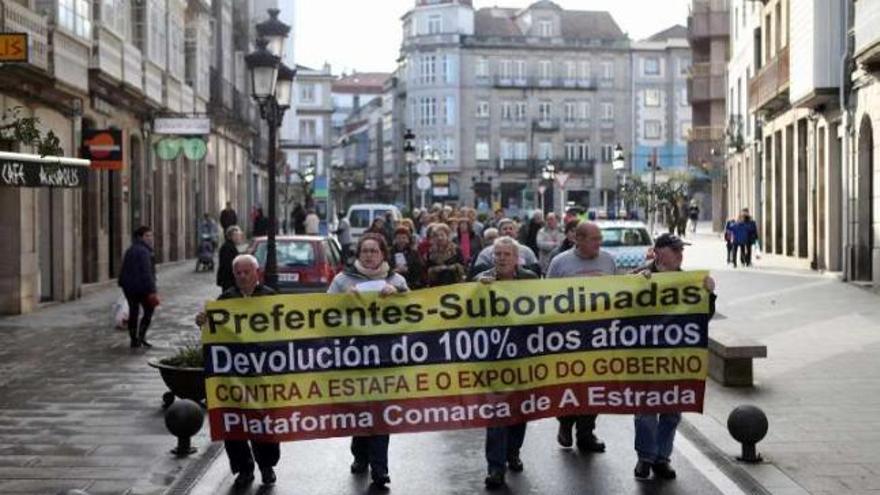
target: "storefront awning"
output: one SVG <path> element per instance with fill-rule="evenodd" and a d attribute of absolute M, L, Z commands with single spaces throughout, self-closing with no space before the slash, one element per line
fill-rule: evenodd
<path fill-rule="evenodd" d="M 38 187 L 77 188 L 82 187 L 86 179 L 90 164 L 90 160 L 53 156 L 42 157 L 38 155 L 7 152 L 0 152 L 0 187 Z"/>

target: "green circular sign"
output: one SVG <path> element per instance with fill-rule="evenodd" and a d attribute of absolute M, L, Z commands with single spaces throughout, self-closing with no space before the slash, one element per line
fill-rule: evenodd
<path fill-rule="evenodd" d="M 207 143 L 201 138 L 190 138 L 183 140 L 183 152 L 185 157 L 191 161 L 199 161 L 205 158 L 207 151 Z"/>
<path fill-rule="evenodd" d="M 179 138 L 164 138 L 156 143 L 156 150 L 157 154 L 161 160 L 169 161 L 174 160 L 180 155 L 181 149 L 183 146 L 183 139 Z"/>

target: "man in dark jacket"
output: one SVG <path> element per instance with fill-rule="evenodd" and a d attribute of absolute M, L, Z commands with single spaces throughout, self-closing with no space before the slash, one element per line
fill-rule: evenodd
<path fill-rule="evenodd" d="M 225 209 L 221 211 L 220 218 L 221 229 L 225 232 L 230 227 L 238 223 L 237 219 L 237 215 L 235 211 L 232 207 L 231 202 L 227 202 Z"/>
<path fill-rule="evenodd" d="M 280 458 L 280 445 L 276 442 L 264 442 L 237 440 L 225 440 L 224 445 L 230 464 L 231 471 L 238 474 L 234 482 L 234 488 L 238 490 L 245 488 L 253 482 L 255 463 L 259 467 L 264 485 L 273 485 L 277 479 L 274 469 Z M 260 262 L 253 256 L 248 254 L 237 255 L 232 263 L 235 285 L 227 290 L 218 298 L 219 300 L 274 295 L 274 290 L 259 283 L 258 271 Z M 206 313 L 202 312 L 196 316 L 196 325 L 203 326 L 207 321 Z"/>
<path fill-rule="evenodd" d="M 235 286 L 235 281 L 232 266 L 232 262 L 239 253 L 238 246 L 242 241 L 243 233 L 238 226 L 234 225 L 225 230 L 225 235 L 226 241 L 221 247 L 219 254 L 219 259 L 217 273 L 217 285 L 221 287 L 221 293 L 225 292 L 229 289 Z"/>
<path fill-rule="evenodd" d="M 523 444 L 527 423 L 520 423 L 515 425 L 487 428 L 485 449 L 488 466 L 488 475 L 485 479 L 486 488 L 493 489 L 499 488 L 505 484 L 505 472 L 508 468 L 514 472 L 522 472 L 524 467 L 520 457 L 520 451 Z M 537 274 L 519 266 L 519 244 L 510 237 L 499 237 L 493 243 L 494 267 L 477 275 L 476 280 L 485 283 L 492 283 L 497 280 L 538 279 Z"/>
<path fill-rule="evenodd" d="M 129 306 L 129 313 L 128 326 L 131 348 L 146 347 L 153 347 L 145 339 L 145 335 L 150 324 L 154 309 L 157 304 L 155 271 L 153 255 L 153 232 L 149 227 L 141 226 L 134 233 L 134 239 L 132 244 L 125 253 L 118 280 L 118 284 L 122 289 Z M 143 311 L 143 318 L 138 322 L 141 307 Z"/>

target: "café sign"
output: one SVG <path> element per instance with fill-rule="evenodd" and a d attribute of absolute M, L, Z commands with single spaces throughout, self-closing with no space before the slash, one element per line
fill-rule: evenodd
<path fill-rule="evenodd" d="M 41 157 L 36 155 L 6 152 L 0 152 L 0 187 L 39 187 L 62 188 L 81 188 L 85 183 L 90 164 L 89 160 L 52 156 Z"/>

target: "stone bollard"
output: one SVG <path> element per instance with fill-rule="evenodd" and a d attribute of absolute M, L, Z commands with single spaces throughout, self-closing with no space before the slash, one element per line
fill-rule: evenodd
<path fill-rule="evenodd" d="M 734 439 L 742 444 L 742 455 L 736 459 L 749 463 L 759 463 L 763 461 L 762 457 L 756 452 L 756 444 L 764 438 L 768 431 L 769 426 L 767 417 L 761 409 L 752 405 L 741 405 L 734 409 L 729 415 L 727 424 L 728 430 Z"/>
<path fill-rule="evenodd" d="M 197 433 L 201 429 L 204 419 L 204 413 L 199 405 L 193 401 L 188 399 L 184 399 L 175 402 L 168 408 L 165 414 L 165 423 L 168 430 L 178 438 L 178 443 L 176 448 L 170 452 L 179 457 L 185 457 L 195 452 L 196 448 L 192 447 L 191 442 L 191 437 Z"/>

